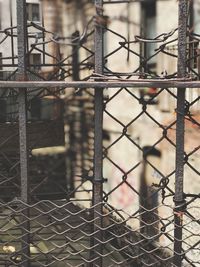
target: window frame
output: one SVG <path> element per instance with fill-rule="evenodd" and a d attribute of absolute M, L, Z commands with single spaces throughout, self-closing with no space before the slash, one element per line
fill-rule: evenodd
<path fill-rule="evenodd" d="M 37 22 L 41 22 L 41 16 L 40 3 L 31 2 L 27 2 L 29 3 L 26 3 L 26 8 L 27 20 L 30 21 Z M 33 14 L 33 8 L 34 10 L 33 6 L 38 6 L 38 20 L 34 20 L 33 17 L 34 17 Z"/>

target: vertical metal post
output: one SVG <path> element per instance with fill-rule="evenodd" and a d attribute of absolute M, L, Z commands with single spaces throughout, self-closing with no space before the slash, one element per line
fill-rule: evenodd
<path fill-rule="evenodd" d="M 80 36 L 79 31 L 77 31 L 72 34 L 72 41 L 73 39 L 72 44 L 73 42 L 72 51 L 72 75 L 73 81 L 78 81 L 80 80 L 79 73 L 80 73 L 79 66 L 79 52 L 78 47 L 79 49 L 79 44 L 77 40 L 78 40 L 79 36 Z"/>
<path fill-rule="evenodd" d="M 101 231 L 102 225 L 102 199 L 103 175 L 102 166 L 103 162 L 102 147 L 102 137 L 103 129 L 102 131 L 103 123 L 103 88 L 95 88 L 95 102 L 94 100 L 95 105 L 94 132 L 95 135 L 94 140 L 94 169 L 93 192 L 94 218 L 94 235 L 93 239 L 94 255 L 94 259 L 93 266 L 102 267 L 102 257 L 100 256 L 103 252 L 102 240 L 103 232 Z M 95 72 L 101 74 L 103 73 L 103 29 L 100 23 L 98 18 L 103 16 L 103 0 L 95 0 L 96 19 L 95 32 L 95 48 L 94 46 L 95 54 Z"/>
<path fill-rule="evenodd" d="M 175 226 L 174 235 L 174 266 L 180 267 L 182 264 L 182 223 L 184 207 L 184 195 L 183 191 L 184 171 L 184 142 L 185 118 L 184 114 L 185 110 L 185 89 L 179 87 L 177 95 L 177 111 L 176 134 L 176 162 L 175 185 L 175 189 L 174 204 L 175 202 L 174 217 Z M 179 3 L 178 38 L 178 77 L 183 78 L 186 74 L 186 64 L 187 56 L 186 52 L 187 46 L 187 10 L 188 0 L 180 0 Z"/>
<path fill-rule="evenodd" d="M 140 59 L 140 72 L 142 73 L 146 73 L 147 71 L 147 62 L 145 61 L 146 55 L 146 48 L 147 44 L 146 43 L 140 42 L 139 46 L 140 56 L 141 54 L 139 61 Z M 145 1 L 144 4 L 141 0 L 140 7 L 141 16 L 140 19 L 140 36 L 145 36 L 146 34 L 146 25 L 145 20 L 146 16 Z"/>
<path fill-rule="evenodd" d="M 19 131 L 20 153 L 20 160 L 21 182 L 21 200 L 27 205 L 29 201 L 29 194 L 28 171 L 28 158 L 27 135 L 27 89 L 19 89 Z M 26 42 L 27 34 L 27 30 L 26 23 L 27 25 L 26 14 L 26 0 L 17 0 L 17 32 L 18 36 L 17 40 L 18 44 L 18 79 L 22 81 L 26 79 L 26 64 L 27 66 L 26 58 L 26 54 L 27 40 Z M 30 256 L 29 241 L 29 237 L 30 227 L 28 217 L 29 219 L 29 212 L 28 208 L 23 209 L 23 213 L 22 222 L 23 220 L 22 229 L 22 259 L 21 266 L 26 267 L 30 266 L 29 262 Z"/>
<path fill-rule="evenodd" d="M 42 32 L 43 36 L 42 37 L 43 44 L 42 49 L 43 53 L 42 54 L 43 59 L 42 61 L 44 66 L 46 63 L 46 58 L 45 51 L 46 53 L 45 38 L 45 31 L 43 28 Z M 41 19 L 42 23 L 42 27 L 45 28 L 44 21 L 44 12 L 43 12 L 45 8 L 45 6 L 44 1 L 39 1 L 41 2 L 40 5 Z"/>
<path fill-rule="evenodd" d="M 12 60 L 12 64 L 14 67 L 15 61 L 14 56 L 15 58 L 14 51 L 14 44 L 13 29 L 13 15 L 12 11 L 13 12 L 11 0 L 9 2 L 10 19 L 11 35 L 11 46 Z"/>

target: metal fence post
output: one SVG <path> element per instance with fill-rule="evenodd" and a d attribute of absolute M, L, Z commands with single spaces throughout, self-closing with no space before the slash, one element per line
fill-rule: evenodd
<path fill-rule="evenodd" d="M 176 59 L 177 45 L 177 28 L 168 33 L 163 33 L 152 39 L 145 37 L 145 32 L 136 38 L 125 38 L 111 22 L 115 21 L 137 26 L 128 16 L 111 16 L 107 19 L 103 10 L 104 5 L 113 7 L 117 4 L 130 4 L 132 0 L 93 0 L 89 4 L 78 7 L 70 2 L 69 6 L 75 10 L 80 7 L 85 10 L 84 16 L 92 14 L 86 12 L 91 7 L 95 7 L 94 28 L 90 29 L 91 19 L 80 36 L 78 31 L 68 37 L 54 34 L 33 21 L 27 24 L 26 13 L 26 0 L 17 0 L 17 37 L 14 17 L 10 14 L 11 28 L 5 28 L 5 47 L 11 36 L 11 57 L 1 54 L 2 67 L 1 72 L 7 71 L 3 67 L 16 68 L 15 44 L 14 39 L 18 38 L 18 72 L 10 73 L 7 81 L 3 74 L 0 83 L 1 100 L 3 104 L 8 95 L 12 91 L 13 101 L 8 101 L 10 106 L 1 122 L 0 155 L 0 188 L 2 192 L 0 199 L 0 226 L 1 246 L 0 266 L 17 265 L 21 267 L 63 265 L 95 267 L 112 266 L 167 266 L 181 267 L 187 261 L 190 266 L 198 265 L 198 214 L 188 205 L 194 203 L 196 211 L 198 194 L 184 194 L 184 165 L 199 174 L 198 169 L 189 162 L 194 159 L 196 165 L 196 153 L 199 149 L 199 143 L 194 143 L 193 149 L 188 154 L 188 137 L 186 133 L 186 154 L 184 150 L 185 120 L 187 119 L 187 128 L 192 127 L 191 138 L 195 137 L 199 126 L 197 108 L 193 106 L 200 100 L 198 93 L 190 89 L 200 87 L 199 75 L 196 71 L 200 56 L 192 46 L 196 46 L 195 27 L 193 36 L 193 20 L 192 8 L 188 11 L 189 1 L 179 0 L 178 53 L 178 61 L 177 72 L 154 76 L 148 69 L 143 51 L 147 45 L 158 43 L 160 47 L 159 55 L 166 52 L 171 63 L 172 54 Z M 27 113 L 28 107 L 27 98 L 32 101 L 31 91 L 39 91 L 39 100 L 61 98 L 65 101 L 67 109 L 65 127 L 69 129 L 66 135 L 67 154 L 66 161 L 66 171 L 68 190 L 65 194 L 59 194 L 58 187 L 63 189 L 63 183 L 58 184 L 64 171 L 57 164 L 57 155 L 45 166 L 47 156 L 33 155 L 29 162 L 29 152 L 32 147 L 32 136 L 37 137 L 29 126 L 34 126 L 38 117 L 45 126 L 47 116 L 32 116 L 31 124 Z M 36 46 L 32 52 L 37 52 L 37 45 L 43 60 L 41 72 L 29 71 L 28 56 L 32 37 L 32 26 L 37 31 Z M 163 151 L 163 163 L 172 162 L 171 155 L 176 148 L 176 170 L 166 168 L 167 176 L 163 175 L 161 166 L 147 157 L 151 156 L 161 157 L 158 147 Z M 138 55 L 140 63 L 134 72 L 125 72 L 121 59 L 127 50 L 131 61 Z M 64 46 L 63 39 L 67 39 L 66 46 L 72 45 L 72 53 L 58 62 L 55 56 L 55 46 Z M 160 88 L 166 89 L 170 104 L 166 109 L 147 109 L 155 100 L 166 97 Z M 172 106 L 171 101 L 176 101 L 177 121 L 165 120 L 163 116 L 154 116 L 153 110 L 171 113 Z M 110 182 L 103 192 L 103 157 L 107 163 L 105 167 Z M 120 57 L 121 72 L 115 72 L 111 65 L 113 61 L 110 57 Z M 108 41 L 113 41 L 116 49 L 108 44 L 108 53 L 104 52 L 104 30 L 108 31 Z M 104 139 L 109 139 L 109 144 L 103 152 L 103 112 L 106 119 L 106 131 Z M 88 72 L 93 64 L 91 57 L 95 54 L 95 69 L 92 75 L 81 80 L 87 72 L 81 70 L 88 68 Z M 168 212 L 172 194 L 174 198 L 174 221 Z M 122 114 L 115 112 L 117 105 L 126 105 L 126 101 L 130 101 Z M 137 174 L 142 163 L 141 152 L 143 152 L 143 167 L 139 186 Z M 144 87 L 160 89 L 146 94 L 147 98 L 143 96 Z M 103 94 L 104 88 L 113 88 L 106 101 Z M 61 110 L 56 106 L 50 117 L 56 120 L 56 115 Z M 193 91 L 195 96 L 185 98 L 185 89 Z M 90 197 L 84 197 L 92 191 L 92 201 L 91 208 L 87 208 Z M 60 81 L 58 77 L 71 77 L 73 81 Z M 83 59 L 84 53 L 80 52 L 79 61 L 79 48 L 86 49 L 87 58 Z M 175 172 L 175 189 L 169 182 Z M 152 140 L 141 132 L 148 128 Z M 60 95 L 61 89 L 70 91 L 65 97 Z M 18 130 L 11 136 L 12 128 L 7 132 L 8 125 Z M 161 135 L 157 132 L 152 131 L 155 126 L 163 131 Z M 142 121 L 145 116 L 149 120 L 146 128 Z M 132 157 L 130 165 L 123 151 Z M 143 110 L 138 115 L 132 112 L 134 108 L 137 113 L 137 107 Z M 140 54 L 133 49 L 140 44 Z M 91 38 L 95 29 L 95 39 L 91 45 Z M 174 139 L 174 125 L 176 125 L 176 145 Z M 194 78 L 186 75 L 194 70 Z M 147 139 L 151 142 L 147 146 L 142 146 Z M 120 173 L 124 173 L 123 180 L 118 180 Z M 177 97 L 171 89 L 177 87 Z M 45 136 L 50 139 L 49 131 L 45 131 Z M 49 168 L 49 164 L 53 164 L 56 159 L 55 167 Z M 75 89 L 75 94 L 71 95 L 71 87 Z M 153 180 L 149 179 L 151 167 Z M 51 76 L 56 80 L 46 81 Z M 59 128 L 59 133 L 64 132 L 63 128 Z M 15 125 L 18 118 L 19 129 Z M 20 156 L 20 176 L 18 169 Z M 72 56 L 73 62 L 67 63 Z M 133 154 L 127 148 L 129 144 Z M 140 135 L 135 141 L 135 134 Z M 175 234 L 171 235 L 172 226 Z M 107 29 L 106 22 L 111 23 Z M 56 187 L 53 193 L 54 180 Z M 19 111 L 15 108 L 19 103 Z M 93 187 L 88 186 L 90 180 Z M 186 206 L 185 198 L 189 199 Z M 16 101 L 16 88 L 18 88 Z M 47 194 L 48 188 L 52 188 Z"/>
<path fill-rule="evenodd" d="M 102 191 L 103 184 L 102 163 L 103 165 L 102 146 L 103 108 L 103 88 L 95 88 L 95 98 L 94 102 L 95 106 L 94 113 L 95 111 L 94 126 L 94 169 L 93 192 L 94 218 L 94 228 L 93 226 L 94 235 L 92 244 L 94 249 L 94 259 L 93 266 L 102 266 L 102 258 L 101 256 L 103 252 L 103 247 L 101 242 L 103 234 L 101 230 L 102 224 L 102 197 L 103 189 Z M 103 28 L 99 22 L 103 14 L 103 0 L 95 0 L 96 19 L 95 22 L 96 23 L 95 28 L 95 42 L 94 46 L 95 54 L 95 72 L 101 74 L 103 73 Z"/>
<path fill-rule="evenodd" d="M 177 99 L 177 111 L 176 134 L 176 164 L 175 183 L 175 187 L 174 204 L 175 202 L 174 217 L 175 226 L 174 235 L 174 265 L 178 267 L 182 266 L 182 254 L 181 256 L 182 250 L 182 225 L 184 206 L 185 202 L 184 201 L 183 185 L 184 177 L 184 142 L 185 120 L 185 88 L 178 88 Z M 188 0 L 179 0 L 179 19 L 178 23 L 179 27 L 178 34 L 178 77 L 183 79 L 186 75 L 186 64 L 187 56 L 186 52 L 187 46 L 187 10 Z"/>
<path fill-rule="evenodd" d="M 28 157 L 27 134 L 27 90 L 28 89 L 24 88 L 19 90 L 19 131 L 20 153 L 20 160 L 21 182 L 21 198 L 22 202 L 26 205 L 29 203 L 29 199 L 28 166 Z M 26 80 L 26 57 L 27 35 L 27 30 L 26 23 L 27 25 L 26 14 L 26 0 L 17 0 L 17 30 L 18 36 L 17 40 L 18 44 L 18 78 L 21 82 Z M 22 257 L 21 262 L 22 260 L 21 266 L 26 267 L 30 266 L 29 260 L 30 258 L 30 243 L 29 236 L 30 230 L 29 213 L 29 209 L 26 207 L 23 210 L 23 215 L 22 222 L 23 220 L 22 229 L 22 235 L 23 233 L 22 242 Z"/>

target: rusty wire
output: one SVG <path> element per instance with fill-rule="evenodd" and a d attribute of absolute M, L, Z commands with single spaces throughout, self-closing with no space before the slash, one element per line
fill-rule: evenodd
<path fill-rule="evenodd" d="M 106 1 L 96 0 L 94 4 L 89 1 L 84 2 L 80 8 L 87 7 L 91 12 L 84 22 L 84 26 L 67 36 L 56 33 L 42 25 L 30 20 L 25 27 L 25 39 L 28 49 L 21 43 L 24 53 L 13 44 L 18 40 L 20 46 L 18 26 L 12 23 L 0 32 L 1 36 L 0 47 L 4 44 L 11 44 L 10 54 L 2 57 L 2 81 L 18 81 L 20 71 L 24 72 L 26 80 L 30 82 L 30 88 L 18 90 L 12 82 L 8 88 L 1 86 L 0 139 L 0 188 L 1 192 L 0 209 L 0 266 L 54 266 L 58 267 L 67 266 L 156 266 L 200 266 L 199 229 L 199 203 L 198 180 L 200 173 L 198 164 L 200 147 L 198 142 L 200 122 L 199 107 L 199 88 L 189 88 L 184 95 L 184 88 L 177 89 L 163 86 L 161 82 L 187 81 L 191 84 L 199 81 L 199 55 L 198 50 L 199 34 L 194 31 L 190 8 L 184 13 L 187 21 L 185 27 L 178 25 L 173 29 L 150 38 L 143 33 L 145 27 L 123 15 L 108 16 L 107 11 L 122 3 L 131 4 L 137 1 Z M 159 62 L 159 58 L 178 64 L 183 60 L 181 67 L 174 69 L 166 65 L 163 69 L 154 67 L 154 59 Z M 126 23 L 136 27 L 134 35 L 127 36 L 123 31 L 117 31 L 113 25 L 117 21 L 122 28 Z M 32 63 L 30 55 L 36 53 L 41 54 L 41 63 Z M 114 43 L 102 53 L 104 44 L 103 35 Z M 154 84 L 160 82 L 161 86 L 146 87 L 145 80 Z M 18 0 L 17 4 L 23 6 L 21 15 L 25 10 L 25 1 Z M 147 54 L 146 49 L 153 44 L 154 49 L 151 55 Z M 183 11 L 187 1 L 180 0 L 180 7 Z M 40 86 L 42 81 L 52 81 L 51 85 Z M 74 87 L 65 89 L 64 82 L 68 82 Z M 107 83 L 106 90 L 100 87 L 101 82 Z M 22 106 L 26 97 L 28 99 L 23 113 Z M 140 86 L 131 86 L 131 82 L 139 82 Z M 52 84 L 63 80 L 61 86 Z M 113 81 L 116 86 L 108 88 Z M 181 182 L 185 182 L 185 188 L 181 187 Z M 72 2 L 65 5 L 70 9 Z M 31 85 L 38 82 L 38 88 Z M 76 80 L 84 87 L 78 86 Z"/>

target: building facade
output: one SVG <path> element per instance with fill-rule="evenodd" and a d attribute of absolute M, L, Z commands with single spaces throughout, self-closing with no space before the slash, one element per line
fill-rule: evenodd
<path fill-rule="evenodd" d="M 103 17 L 93 17 L 94 7 L 92 1 L 59 1 L 44 0 L 40 1 L 27 1 L 27 19 L 31 21 L 29 29 L 30 40 L 28 45 L 29 75 L 34 75 L 35 79 L 54 80 L 82 80 L 105 79 L 109 77 L 114 80 L 137 78 L 158 78 L 176 77 L 177 61 L 177 45 L 178 3 L 172 0 L 162 1 L 136 1 L 128 3 L 110 4 L 105 5 Z M 146 218 L 144 213 L 143 220 L 151 225 L 148 229 L 144 229 L 144 235 L 149 236 L 158 234 L 161 225 L 157 222 L 160 217 L 167 221 L 173 213 L 173 199 L 165 197 L 163 206 L 163 194 L 170 194 L 174 191 L 175 175 L 175 141 L 176 101 L 176 89 L 145 88 L 117 88 L 117 90 L 104 89 L 104 176 L 106 180 L 104 186 L 104 194 L 110 206 L 118 209 L 120 214 L 126 219 L 138 212 L 139 215 L 128 220 L 128 224 L 138 230 L 141 226 L 141 206 L 149 210 L 155 209 L 154 218 Z M 72 151 L 75 163 L 70 167 L 74 170 L 70 174 L 73 179 L 69 181 L 72 189 L 81 188 L 71 195 L 73 199 L 79 200 L 84 207 L 90 207 L 92 184 L 90 180 L 93 175 L 91 160 L 93 154 L 85 153 L 87 160 L 75 151 L 80 150 L 84 131 L 93 138 L 93 115 L 92 111 L 94 92 L 90 87 L 83 93 L 77 88 L 78 93 L 71 98 L 72 90 L 63 90 L 63 97 L 66 109 L 66 122 L 70 116 L 71 125 L 75 122 L 73 127 L 65 123 L 65 141 L 69 140 L 62 147 L 67 150 L 71 149 L 69 144 L 74 144 Z M 199 130 L 199 88 L 192 89 L 188 88 L 186 92 L 186 102 L 193 103 L 190 108 L 190 116 L 185 121 L 185 152 L 188 156 L 192 150 L 197 150 L 190 156 L 185 168 L 185 182 L 184 186 L 186 194 L 199 193 L 199 142 L 197 137 Z M 8 35 L 0 47 L 2 67 L 1 72 L 15 72 L 17 65 L 16 59 L 17 49 L 15 34 Z M 99 23 L 104 29 L 104 66 L 103 77 L 96 76 L 94 67 L 94 46 L 93 42 L 94 32 L 93 27 L 95 23 Z M 17 31 L 11 26 L 16 24 L 16 9 L 15 0 L 10 1 L 1 1 L 1 29 L 12 27 L 10 31 Z M 191 75 L 198 75 L 198 57 L 194 56 L 198 51 L 198 40 L 192 50 L 188 52 L 194 60 L 190 60 Z M 200 26 L 198 6 L 194 2 L 194 16 L 190 22 L 190 31 L 198 34 Z M 161 181 L 165 181 L 172 191 L 163 192 L 155 189 L 162 185 Z M 82 130 L 82 113 L 89 118 L 89 127 Z M 163 245 L 173 249 L 169 239 L 162 237 L 158 241 Z M 199 205 L 198 198 L 190 211 L 198 218 L 200 212 L 195 206 Z M 165 47 L 161 47 L 162 42 L 167 35 L 169 42 Z M 79 168 L 82 160 L 87 161 L 85 168 Z M 194 252 L 190 257 L 199 261 L 198 255 Z M 93 150 L 93 141 L 86 139 L 90 143 L 90 150 Z M 69 98 L 72 103 L 71 107 L 67 109 Z M 81 133 L 73 134 L 77 127 Z M 168 233 L 173 234 L 173 224 Z M 149 203 L 144 202 L 143 198 L 148 199 Z M 70 157 L 66 166 L 70 165 Z M 90 110 L 85 115 L 84 110 Z"/>

